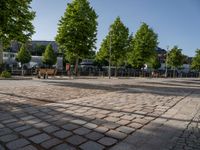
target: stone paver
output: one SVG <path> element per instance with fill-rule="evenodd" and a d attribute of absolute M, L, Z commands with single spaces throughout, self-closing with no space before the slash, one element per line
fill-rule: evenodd
<path fill-rule="evenodd" d="M 57 80 L 7 81 L 0 80 L 0 149 L 21 149 L 25 150 L 46 149 L 60 150 L 67 149 L 90 149 L 135 150 L 150 150 L 161 149 L 165 150 L 192 149 L 200 149 L 200 103 L 199 99 L 200 95 L 200 81 L 196 79 L 148 79 L 140 78 L 138 79 L 120 79 L 116 80 L 100 79 L 90 80 L 86 79 L 66 80 Z"/>
<path fill-rule="evenodd" d="M 51 137 L 44 133 L 42 134 L 41 134 L 34 136 L 30 138 L 29 139 L 35 143 L 38 144 L 42 143 L 42 142 L 47 140 L 51 138 Z"/>
<path fill-rule="evenodd" d="M 67 143 L 68 142 L 74 145 L 79 145 L 85 142 L 86 140 L 87 142 L 87 139 L 78 135 L 75 135 L 71 136 L 71 137 L 67 139 Z"/>
<path fill-rule="evenodd" d="M 71 134 L 72 136 L 72 132 L 64 130 L 60 130 L 52 134 L 55 136 L 61 139 L 63 139 L 70 136 Z"/>
<path fill-rule="evenodd" d="M 75 150 L 77 149 L 67 144 L 61 144 L 53 148 L 51 149 L 53 150 Z"/>
<path fill-rule="evenodd" d="M 7 135 L 1 136 L 0 139 L 1 142 L 8 142 L 14 140 L 18 138 L 18 136 L 14 134 L 9 134 Z"/>
<path fill-rule="evenodd" d="M 86 143 L 85 143 L 80 146 L 81 149 L 86 150 L 103 150 L 104 148 L 105 147 L 95 142 L 91 141 L 90 141 Z"/>
<path fill-rule="evenodd" d="M 7 148 L 10 149 L 16 149 L 21 148 L 29 144 L 30 142 L 25 139 L 21 138 L 19 139 L 18 139 L 14 141 L 10 142 L 7 144 L 6 145 Z"/>
<path fill-rule="evenodd" d="M 44 148 L 48 149 L 52 147 L 61 143 L 62 141 L 56 138 L 55 138 L 48 140 L 42 143 L 41 146 Z"/>
<path fill-rule="evenodd" d="M 20 134 L 26 137 L 32 136 L 36 134 L 40 133 L 40 131 L 36 129 L 32 128 L 21 132 L 20 133 Z"/>
<path fill-rule="evenodd" d="M 117 140 L 112 138 L 106 137 L 103 138 L 98 141 L 98 142 L 105 146 L 111 146 L 115 144 L 116 142 L 117 144 Z"/>

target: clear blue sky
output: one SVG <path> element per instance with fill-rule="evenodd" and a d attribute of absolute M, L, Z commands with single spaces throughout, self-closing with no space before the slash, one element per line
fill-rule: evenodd
<path fill-rule="evenodd" d="M 194 56 L 196 48 L 200 48 L 200 0 L 90 0 L 91 6 L 95 9 L 98 16 L 98 24 L 97 49 L 99 48 L 103 38 L 107 35 L 109 26 L 114 21 L 117 16 L 120 16 L 125 25 L 129 28 L 130 32 L 135 33 L 141 24 L 141 22 L 145 22 L 150 25 L 158 35 L 159 39 L 159 47 L 166 49 L 167 45 L 171 46 L 178 45 L 182 50 L 183 48 L 183 53 L 189 56 Z M 32 5 L 31 4 L 33 10 L 36 11 L 36 17 L 33 23 L 35 27 L 36 32 L 33 36 L 33 40 L 53 40 L 57 32 L 57 27 L 58 21 L 63 14 L 66 8 L 67 3 L 71 2 L 71 0 L 33 0 Z"/>

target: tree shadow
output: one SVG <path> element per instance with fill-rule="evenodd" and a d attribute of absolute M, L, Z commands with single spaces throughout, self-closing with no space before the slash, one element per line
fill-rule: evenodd
<path fill-rule="evenodd" d="M 200 93 L 200 90 L 198 86 L 186 86 L 186 87 L 178 85 L 176 86 L 175 87 L 174 83 L 172 87 L 170 83 L 147 82 L 135 83 L 138 85 L 122 84 L 113 84 L 115 85 L 109 84 L 100 84 L 82 83 L 73 82 L 67 81 L 63 82 L 51 81 L 43 81 L 46 83 L 50 85 L 57 86 L 61 86 L 74 88 L 81 89 L 93 89 L 102 90 L 106 91 L 113 92 L 132 93 L 147 93 L 160 95 L 167 96 L 182 96 L 193 92 L 198 93 Z M 161 86 L 156 86 L 158 85 L 163 85 Z"/>
<path fill-rule="evenodd" d="M 29 144 L 33 145 L 36 149 L 49 149 L 52 147 L 47 148 L 43 147 L 44 145 L 40 143 L 34 143 L 30 137 L 44 133 L 53 138 L 59 139 L 59 144 L 65 144 L 76 149 L 80 149 L 80 145 L 88 141 L 94 141 L 98 143 L 99 140 L 90 138 L 88 135 L 94 132 L 100 135 L 98 136 L 113 138 L 118 143 L 126 141 L 129 145 L 131 140 L 132 144 L 137 147 L 146 139 L 155 139 L 149 143 L 153 147 L 160 146 L 157 142 L 162 139 L 164 143 L 164 141 L 174 139 L 175 134 L 180 135 L 183 130 L 175 127 L 169 126 L 164 125 L 164 122 L 160 122 L 150 123 L 156 119 L 167 120 L 167 121 L 174 120 L 180 123 L 191 122 L 191 120 L 178 119 L 158 116 L 150 116 L 142 114 L 137 113 L 133 113 L 121 111 L 117 111 L 112 109 L 106 109 L 98 107 L 94 107 L 85 105 L 71 104 L 50 103 L 42 105 L 31 104 L 27 101 L 22 103 L 8 102 L 0 102 L 1 105 L 0 110 L 0 145 L 6 148 L 10 148 L 8 142 L 1 138 L 2 136 L 10 134 L 17 136 L 19 138 L 27 140 Z M 100 112 L 103 111 L 107 111 L 108 115 L 112 113 L 119 113 L 129 115 L 136 114 L 140 116 L 139 118 L 145 119 L 151 117 L 152 119 L 145 123 L 144 127 L 140 126 L 125 134 L 123 132 L 117 132 L 112 134 L 108 131 L 116 131 L 121 126 L 125 126 L 131 128 L 133 128 L 128 125 L 132 124 L 122 125 L 114 121 L 108 121 L 105 117 L 101 118 L 95 117 L 95 112 L 91 111 L 95 109 Z M 82 143 L 77 145 L 69 144 L 68 139 L 73 135 L 77 135 L 87 140 Z M 58 131 L 66 131 L 73 134 L 67 137 L 57 137 L 55 133 Z M 58 129 L 50 133 L 45 130 L 44 128 L 52 126 Z M 83 135 L 77 132 L 77 128 L 82 128 L 87 133 Z M 25 132 L 31 129 L 39 131 L 32 135 Z M 74 129 L 67 129 L 66 126 L 67 125 L 75 126 Z M 110 149 L 111 147 L 116 146 L 115 142 L 112 146 L 103 146 L 107 149 Z M 164 149 L 168 145 L 163 145 Z M 79 112 L 81 109 L 86 111 Z M 91 115 L 87 115 L 89 111 Z M 132 141 L 132 138 L 136 140 Z M 141 137 L 144 138 L 142 141 Z"/>

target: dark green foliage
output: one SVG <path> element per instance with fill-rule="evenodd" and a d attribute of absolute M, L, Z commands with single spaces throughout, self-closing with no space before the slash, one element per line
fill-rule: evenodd
<path fill-rule="evenodd" d="M 152 67 L 152 68 L 156 70 L 160 68 L 161 67 L 161 63 L 159 61 L 157 57 L 156 57 L 154 58 L 153 59 L 151 63 Z"/>
<path fill-rule="evenodd" d="M 200 49 L 197 49 L 196 52 L 196 54 L 192 61 L 192 67 L 191 65 L 192 69 L 196 70 L 200 72 Z"/>
<path fill-rule="evenodd" d="M 168 56 L 168 60 L 167 58 L 168 62 L 167 62 L 171 67 L 176 68 L 177 68 L 183 65 L 184 57 L 183 53 L 182 55 L 182 50 L 177 47 L 179 46 L 175 46 L 169 51 Z"/>
<path fill-rule="evenodd" d="M 15 0 L 1 0 L 0 5 L 0 37 L 1 37 L 0 41 L 1 41 L 5 44 L 10 42 L 12 40 L 23 42 L 23 43 L 27 41 L 28 38 L 29 40 L 31 36 L 34 32 L 34 28 L 31 21 L 34 19 L 35 15 L 36 14 L 32 11 L 31 10 L 30 4 L 32 0 L 21 0 L 23 1 Z"/>
<path fill-rule="evenodd" d="M 42 59 L 43 63 L 51 67 L 52 65 L 56 64 L 57 60 L 57 56 L 55 54 L 51 44 L 49 44 L 46 48 L 44 53 L 43 54 Z"/>
<path fill-rule="evenodd" d="M 31 59 L 31 57 L 30 53 L 27 49 L 25 45 L 22 45 L 19 52 L 17 53 L 16 60 L 19 62 L 21 62 L 21 64 L 29 63 Z"/>
<path fill-rule="evenodd" d="M 6 78 L 11 78 L 11 73 L 7 71 L 3 71 L 1 74 L 1 77 Z"/>
<path fill-rule="evenodd" d="M 144 64 L 150 62 L 155 55 L 156 55 L 156 51 L 155 51 L 158 44 L 157 39 L 157 35 L 158 34 L 154 33 L 153 29 L 149 28 L 149 26 L 145 23 L 143 23 L 139 29 L 136 33 L 136 34 L 131 43 L 132 43 L 132 51 L 129 56 L 129 64 L 136 68 L 143 68 Z"/>
<path fill-rule="evenodd" d="M 108 61 L 110 54 L 109 56 L 110 46 L 111 46 L 111 61 L 113 65 L 118 66 L 124 64 L 127 53 L 129 49 L 129 31 L 127 27 L 123 24 L 120 18 L 121 17 L 117 17 L 114 23 L 110 26 L 110 30 L 108 34 L 102 43 L 99 51 L 97 54 L 96 60 L 101 61 L 99 62 L 107 60 Z M 111 45 L 110 44 L 111 42 Z"/>
<path fill-rule="evenodd" d="M 76 59 L 76 63 L 78 63 L 78 59 L 86 57 L 95 47 L 96 38 L 97 32 L 97 16 L 95 12 L 91 6 L 90 8 L 90 4 L 88 0 L 73 0 L 71 3 L 67 4 L 66 12 L 65 12 L 58 25 L 58 31 L 57 35 L 55 39 L 59 46 L 59 48 L 64 50 L 66 58 L 69 62 L 74 62 L 74 59 Z"/>
<path fill-rule="evenodd" d="M 32 20 L 33 20 L 35 16 L 35 12 L 31 11 L 31 9 L 30 4 L 32 0 L 1 0 L 0 5 L 0 63 L 2 63 L 3 58 L 2 60 L 3 54 L 2 56 L 3 47 L 4 47 L 10 44 L 10 41 L 15 40 L 24 43 L 28 40 L 30 40 L 31 37 L 34 32 L 34 28 L 32 24 Z"/>

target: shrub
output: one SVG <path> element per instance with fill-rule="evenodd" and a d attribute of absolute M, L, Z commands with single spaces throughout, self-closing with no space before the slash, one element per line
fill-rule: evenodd
<path fill-rule="evenodd" d="M 11 77 L 11 73 L 7 71 L 3 71 L 1 74 L 1 77 L 6 78 L 10 78 Z"/>

